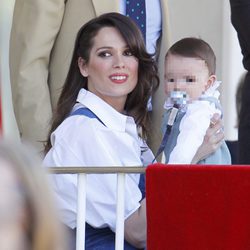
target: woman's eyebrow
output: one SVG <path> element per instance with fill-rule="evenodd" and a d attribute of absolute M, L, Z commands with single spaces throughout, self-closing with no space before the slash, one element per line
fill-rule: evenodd
<path fill-rule="evenodd" d="M 115 47 L 107 46 L 103 46 L 98 48 L 97 47 L 96 52 L 98 52 L 99 50 L 112 49 Z M 130 47 L 126 45 L 127 46 L 122 47 L 123 49 L 127 49 Z"/>
<path fill-rule="evenodd" d="M 96 49 L 96 52 L 100 51 L 99 50 L 112 49 L 112 47 L 108 46 L 102 46 L 104 47 L 100 47 Z"/>

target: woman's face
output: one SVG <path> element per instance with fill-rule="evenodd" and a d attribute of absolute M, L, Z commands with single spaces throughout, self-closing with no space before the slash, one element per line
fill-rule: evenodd
<path fill-rule="evenodd" d="M 104 27 L 99 31 L 94 39 L 93 47 L 90 51 L 90 56 L 87 65 L 82 58 L 79 58 L 79 67 L 82 75 L 88 78 L 88 90 L 97 95 L 120 112 L 123 112 L 127 96 L 134 89 L 137 84 L 138 78 L 138 59 L 132 55 L 126 43 L 120 33 L 114 27 Z"/>

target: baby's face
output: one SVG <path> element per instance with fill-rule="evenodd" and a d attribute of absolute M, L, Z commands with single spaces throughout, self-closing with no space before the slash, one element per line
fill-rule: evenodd
<path fill-rule="evenodd" d="M 168 97 L 174 98 L 178 98 L 183 97 L 184 101 L 183 103 L 188 103 L 198 99 L 206 90 L 210 85 L 209 76 L 209 72 L 205 61 L 197 58 L 184 57 L 176 55 L 169 54 L 166 59 L 165 64 L 165 76 L 164 74 L 165 82 L 165 92 Z"/>

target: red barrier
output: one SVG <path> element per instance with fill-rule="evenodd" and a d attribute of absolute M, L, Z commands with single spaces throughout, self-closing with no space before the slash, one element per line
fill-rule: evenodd
<path fill-rule="evenodd" d="M 250 249 L 250 166 L 205 166 L 197 165 L 189 166 L 156 164 L 148 167 L 146 171 L 147 221 L 147 250 L 243 250 Z"/>

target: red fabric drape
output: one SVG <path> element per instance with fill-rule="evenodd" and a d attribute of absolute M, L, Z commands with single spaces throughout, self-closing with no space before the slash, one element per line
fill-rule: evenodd
<path fill-rule="evenodd" d="M 146 171 L 147 223 L 147 250 L 243 250 L 250 249 L 250 166 L 204 166 L 198 165 L 192 166 L 155 164 L 148 167 Z"/>

